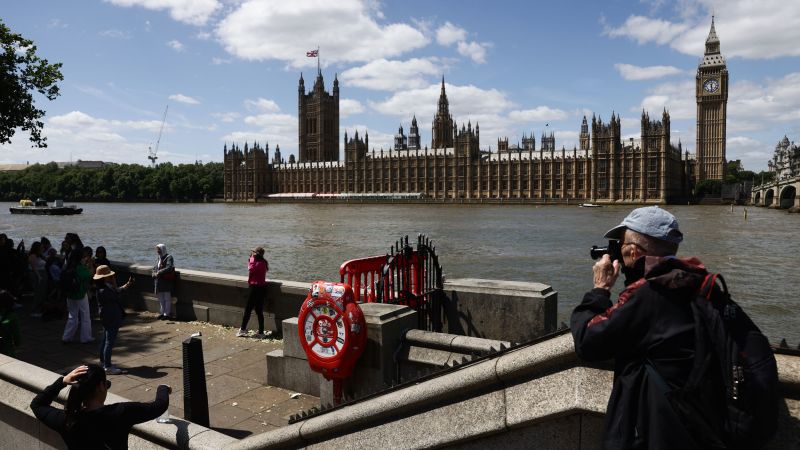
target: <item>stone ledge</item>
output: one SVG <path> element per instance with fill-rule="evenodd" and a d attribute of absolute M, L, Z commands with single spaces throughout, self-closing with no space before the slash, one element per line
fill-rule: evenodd
<path fill-rule="evenodd" d="M 0 355 L 0 386 L 7 384 L 3 390 L 6 394 L 0 401 L 5 405 L 41 425 L 30 410 L 29 405 L 36 393 L 41 391 L 54 382 L 60 375 L 4 355 Z M 173 417 L 174 423 L 167 426 L 150 421 L 134 426 L 131 434 L 149 443 L 176 448 L 209 450 L 221 448 L 236 441 L 235 439 L 205 427 L 177 418 Z M 131 401 L 109 392 L 107 399 L 107 404 Z M 62 404 L 66 401 L 68 389 L 62 389 L 58 397 Z M 196 439 L 201 434 L 202 438 Z"/>

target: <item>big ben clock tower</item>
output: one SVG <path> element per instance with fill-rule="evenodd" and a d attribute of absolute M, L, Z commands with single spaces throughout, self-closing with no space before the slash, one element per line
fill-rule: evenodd
<path fill-rule="evenodd" d="M 726 160 L 726 116 L 728 93 L 728 72 L 725 61 L 720 51 L 720 42 L 715 30 L 714 19 L 712 15 L 711 28 L 705 44 L 705 54 L 697 70 L 696 87 L 697 116 L 696 121 L 696 142 L 697 164 L 695 176 L 695 182 L 706 180 L 722 180 L 724 176 L 724 168 Z"/>

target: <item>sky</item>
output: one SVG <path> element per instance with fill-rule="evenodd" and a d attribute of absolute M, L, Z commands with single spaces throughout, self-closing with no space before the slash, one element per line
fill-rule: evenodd
<path fill-rule="evenodd" d="M 61 96 L 52 102 L 37 96 L 37 105 L 45 110 L 46 149 L 32 148 L 27 135 L 17 131 L 10 144 L 0 145 L 0 164 L 86 160 L 146 164 L 149 151 L 157 149 L 158 162 L 184 163 L 223 161 L 223 145 L 269 144 L 270 156 L 278 144 L 284 157 L 297 153 L 297 87 L 302 72 L 309 90 L 317 73 L 317 59 L 306 57 L 308 51 L 319 48 L 321 70 L 329 92 L 335 75 L 340 81 L 340 135 L 369 132 L 370 148 L 388 150 L 400 125 L 407 132 L 413 115 L 418 119 L 423 145 L 430 145 L 430 130 L 443 76 L 452 114 L 457 123 L 480 123 L 481 149 L 496 149 L 497 139 L 507 137 L 512 145 L 533 132 L 539 146 L 541 133 L 555 133 L 557 148 L 576 146 L 582 117 L 595 114 L 607 122 L 613 112 L 621 116 L 623 138 L 638 137 L 642 110 L 659 119 L 664 108 L 671 113 L 673 143 L 695 152 L 695 77 L 713 15 L 730 75 L 727 132 L 727 159 L 740 159 L 747 170 L 764 170 L 782 136 L 800 140 L 800 2 L 780 0 L 631 0 L 536 2 L 520 0 L 497 1 L 257 0 L 28 0 L 4 3 L 0 18 L 10 29 L 35 42 L 39 56 L 62 64 Z"/>

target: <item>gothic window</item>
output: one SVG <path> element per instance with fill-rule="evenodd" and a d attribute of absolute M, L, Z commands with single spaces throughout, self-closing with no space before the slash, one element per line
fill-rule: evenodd
<path fill-rule="evenodd" d="M 607 171 L 607 161 L 605 160 L 599 160 L 598 163 L 598 173 L 606 173 Z"/>
<path fill-rule="evenodd" d="M 653 177 L 652 177 L 648 179 L 648 189 L 655 190 L 653 189 L 657 189 L 657 182 L 658 182 L 657 178 Z"/>
<path fill-rule="evenodd" d="M 598 187 L 603 190 L 607 189 L 607 179 L 605 178 L 599 178 L 598 181 Z"/>
<path fill-rule="evenodd" d="M 658 170 L 658 160 L 655 158 L 650 158 L 648 161 L 648 171 L 653 172 L 654 172 Z"/>

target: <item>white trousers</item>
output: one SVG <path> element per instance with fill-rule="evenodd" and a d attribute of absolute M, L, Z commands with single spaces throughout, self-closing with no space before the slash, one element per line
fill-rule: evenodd
<path fill-rule="evenodd" d="M 80 342 L 84 343 L 92 340 L 92 332 L 88 299 L 86 295 L 81 299 L 75 300 L 71 299 L 67 299 L 68 316 L 62 339 L 64 341 L 71 341 L 79 326 L 80 326 Z"/>
<path fill-rule="evenodd" d="M 171 300 L 171 292 L 157 292 L 157 296 L 160 304 L 161 315 L 165 315 L 171 317 L 172 313 L 171 308 L 172 307 Z"/>

